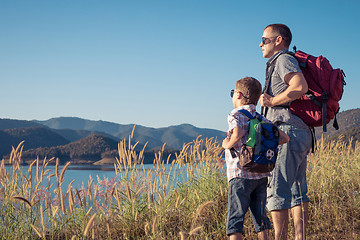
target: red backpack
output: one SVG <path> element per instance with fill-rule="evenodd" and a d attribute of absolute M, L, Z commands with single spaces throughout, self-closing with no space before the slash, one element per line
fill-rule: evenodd
<path fill-rule="evenodd" d="M 294 47 L 295 54 L 291 53 L 287 53 L 296 57 L 299 63 L 300 68 L 308 84 L 309 91 L 298 99 L 292 102 L 289 107 L 292 113 L 298 116 L 310 127 L 316 127 L 323 126 L 323 131 L 326 132 L 326 124 L 330 122 L 330 120 L 334 119 L 334 123 L 333 125 L 335 129 L 339 128 L 336 118 L 336 115 L 339 111 L 339 101 L 342 97 L 344 86 L 347 83 L 344 81 L 345 73 L 340 69 L 334 69 L 326 58 L 322 56 L 316 57 L 300 51 L 296 51 L 296 47 Z M 268 72 L 267 79 L 271 76 L 274 68 L 273 66 Z M 266 85 L 271 83 L 267 80 Z M 270 86 L 265 86 L 265 90 Z"/>

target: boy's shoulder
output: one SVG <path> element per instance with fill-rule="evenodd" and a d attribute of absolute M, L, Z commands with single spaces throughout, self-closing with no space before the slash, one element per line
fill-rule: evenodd
<path fill-rule="evenodd" d="M 250 117 L 245 111 L 241 111 L 241 110 L 245 110 L 251 114 L 252 116 L 256 117 L 262 121 L 269 122 L 271 121 L 269 120 L 256 111 L 256 106 L 252 104 L 250 105 L 244 105 L 240 107 L 233 109 L 230 115 L 236 119 L 239 120 L 249 121 Z"/>
<path fill-rule="evenodd" d="M 252 104 L 248 105 L 243 105 L 239 107 L 235 108 L 231 111 L 232 116 L 233 115 L 237 114 L 235 115 L 241 114 L 240 110 L 246 110 L 252 114 L 255 112 L 256 112 L 256 106 Z"/>

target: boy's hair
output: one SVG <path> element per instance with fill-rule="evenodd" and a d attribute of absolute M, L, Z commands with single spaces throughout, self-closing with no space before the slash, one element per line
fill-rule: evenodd
<path fill-rule="evenodd" d="M 240 91 L 242 93 L 241 102 L 241 103 L 245 105 L 252 104 L 256 105 L 262 92 L 262 90 L 261 83 L 256 79 L 252 77 L 246 77 L 241 79 L 236 82 L 236 90 Z"/>
<path fill-rule="evenodd" d="M 289 47 L 292 40 L 292 34 L 288 26 L 287 26 L 283 24 L 270 24 L 264 29 L 271 27 L 272 31 L 280 36 L 282 36 L 284 40 L 285 45 L 287 48 Z"/>

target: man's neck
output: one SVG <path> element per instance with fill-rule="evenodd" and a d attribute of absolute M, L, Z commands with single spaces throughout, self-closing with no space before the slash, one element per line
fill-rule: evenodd
<path fill-rule="evenodd" d="M 269 58 L 267 62 L 270 64 L 273 60 L 277 58 L 277 55 L 278 57 L 281 53 L 289 51 L 287 50 L 289 49 L 285 48 L 281 50 L 280 50 L 275 53 Z"/>
<path fill-rule="evenodd" d="M 275 52 L 274 53 L 270 58 L 278 53 L 282 51 L 288 51 L 288 48 L 282 48 L 280 49 Z"/>

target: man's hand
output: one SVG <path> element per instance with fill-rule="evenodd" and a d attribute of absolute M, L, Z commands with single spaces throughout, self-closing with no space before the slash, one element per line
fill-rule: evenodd
<path fill-rule="evenodd" d="M 272 107 L 277 106 L 291 102 L 299 98 L 305 93 L 308 91 L 308 85 L 302 73 L 298 72 L 295 73 L 289 73 L 285 76 L 285 80 L 284 81 L 289 85 L 287 89 L 278 95 L 274 97 L 272 97 L 269 95 L 265 93 L 261 95 L 259 100 L 262 107 Z"/>
<path fill-rule="evenodd" d="M 261 106 L 266 107 L 272 107 L 274 106 L 272 100 L 273 100 L 273 96 L 272 98 L 269 94 L 265 93 L 261 95 L 259 99 L 260 103 Z"/>

